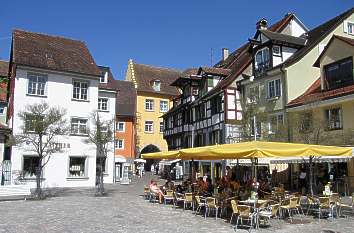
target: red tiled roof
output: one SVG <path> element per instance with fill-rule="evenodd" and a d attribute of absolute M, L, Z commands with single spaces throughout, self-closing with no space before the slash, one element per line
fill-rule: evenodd
<path fill-rule="evenodd" d="M 198 73 L 202 71 L 207 74 L 223 76 L 227 76 L 231 73 L 231 69 L 218 68 L 212 67 L 200 67 L 199 71 L 198 72 Z"/>
<path fill-rule="evenodd" d="M 0 96 L 0 102 L 7 102 L 7 93 L 8 75 L 9 63 L 6 61 L 0 61 Z"/>
<path fill-rule="evenodd" d="M 345 87 L 329 90 L 321 91 L 321 78 L 318 78 L 306 91 L 306 92 L 297 98 L 288 103 L 287 106 L 289 108 L 298 106 L 313 102 L 326 100 L 335 98 L 351 94 L 354 94 L 354 84 Z"/>
<path fill-rule="evenodd" d="M 250 44 L 249 42 L 237 49 L 232 53 L 231 53 L 227 59 L 216 64 L 215 67 L 227 69 L 231 69 L 231 73 L 228 77 L 221 81 L 210 91 L 202 98 L 206 98 L 213 95 L 217 93 L 231 84 L 251 63 L 252 59 L 251 55 L 248 51 Z M 269 31 L 278 32 L 284 29 L 287 24 L 294 18 L 294 14 L 287 14 L 286 16 L 268 28 Z"/>
<path fill-rule="evenodd" d="M 22 65 L 46 69 L 68 72 L 99 76 L 101 73 L 84 42 L 76 40 L 60 37 L 18 30 L 13 30 L 13 46 L 12 50 L 13 58 L 13 62 L 17 64 Z"/>
<path fill-rule="evenodd" d="M 175 80 L 181 76 L 181 72 L 180 71 L 168 68 L 156 67 L 148 65 L 133 63 L 134 75 L 138 86 L 137 90 L 143 92 L 158 93 L 173 96 L 180 95 L 176 87 L 170 86 Z M 161 83 L 160 91 L 155 91 L 152 86 L 154 80 L 159 80 Z"/>

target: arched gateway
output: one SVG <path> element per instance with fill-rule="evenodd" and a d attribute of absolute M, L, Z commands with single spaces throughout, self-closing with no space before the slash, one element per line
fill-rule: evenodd
<path fill-rule="evenodd" d="M 150 144 L 146 146 L 141 150 L 140 154 L 150 153 L 159 152 L 161 151 L 158 147 L 152 144 Z M 145 166 L 145 170 L 150 172 L 151 166 L 155 161 L 151 159 L 147 159 Z"/>

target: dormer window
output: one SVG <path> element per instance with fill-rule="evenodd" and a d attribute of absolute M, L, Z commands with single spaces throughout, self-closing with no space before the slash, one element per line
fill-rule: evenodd
<path fill-rule="evenodd" d="M 257 52 L 255 56 L 255 68 L 258 74 L 259 73 L 260 73 L 268 68 L 269 68 L 270 64 L 270 60 L 269 49 L 270 48 L 266 47 L 264 48 L 263 48 L 258 51 Z"/>
<path fill-rule="evenodd" d="M 327 89 L 333 89 L 342 87 L 350 85 L 354 83 L 353 74 L 353 62 L 352 57 L 349 57 L 333 63 L 324 66 L 325 82 Z"/>
<path fill-rule="evenodd" d="M 273 46 L 272 51 L 273 51 L 273 55 L 276 56 L 281 56 L 280 46 Z"/>
<path fill-rule="evenodd" d="M 154 80 L 153 83 L 152 88 L 153 86 L 154 91 L 160 91 L 161 83 L 161 81 L 159 80 Z"/>
<path fill-rule="evenodd" d="M 108 79 L 108 72 L 104 72 L 106 73 L 104 75 L 100 77 L 100 83 L 107 83 Z"/>

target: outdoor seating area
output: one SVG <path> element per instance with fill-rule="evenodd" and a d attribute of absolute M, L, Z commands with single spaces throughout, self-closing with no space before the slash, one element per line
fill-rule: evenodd
<path fill-rule="evenodd" d="M 200 216 L 204 218 L 220 218 L 230 222 L 235 229 L 255 229 L 267 227 L 272 227 L 272 221 L 283 221 L 287 223 L 292 223 L 295 218 L 301 222 L 305 218 L 311 218 L 315 221 L 320 221 L 326 219 L 329 221 L 334 221 L 338 218 L 349 217 L 354 217 L 354 193 L 349 197 L 341 197 L 337 192 L 327 196 L 306 196 L 302 195 L 298 192 L 290 192 L 285 190 L 281 187 L 272 187 L 268 195 L 258 199 L 260 190 L 255 190 L 256 193 L 248 196 L 243 195 L 242 189 L 247 188 L 240 184 L 237 190 L 230 189 L 219 186 L 212 189 L 218 192 L 208 192 L 208 186 L 214 186 L 199 178 L 197 183 L 193 183 L 189 180 L 176 184 L 171 181 L 167 181 L 164 185 L 158 185 L 153 179 L 149 186 L 144 187 L 144 198 L 152 203 L 158 203 L 160 193 L 163 200 L 159 202 L 164 205 L 171 206 L 175 209 L 179 208 L 184 210 L 188 210 L 192 213 Z M 158 190 L 154 189 L 157 185 Z M 345 198 L 346 202 L 342 202 Z"/>

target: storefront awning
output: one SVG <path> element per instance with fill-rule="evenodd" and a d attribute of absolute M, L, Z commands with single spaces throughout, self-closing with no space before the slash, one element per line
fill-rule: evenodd
<path fill-rule="evenodd" d="M 318 157 L 313 159 L 313 163 L 332 163 L 343 162 L 347 162 L 353 157 L 334 156 L 321 156 L 323 157 Z M 270 163 L 273 164 L 280 164 L 299 163 L 309 163 L 309 158 L 295 157 L 291 158 L 281 159 L 271 160 Z"/>

